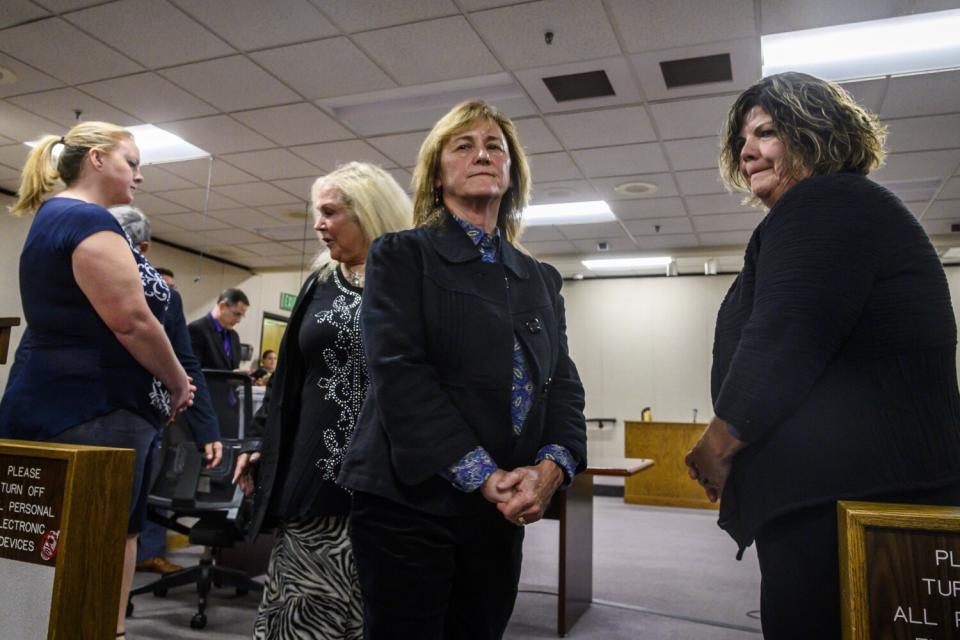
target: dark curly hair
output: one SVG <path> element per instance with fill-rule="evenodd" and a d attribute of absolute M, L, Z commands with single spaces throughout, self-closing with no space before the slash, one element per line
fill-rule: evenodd
<path fill-rule="evenodd" d="M 740 170 L 740 155 L 743 144 L 740 133 L 747 113 L 758 105 L 771 116 L 778 136 L 786 151 L 784 170 L 787 175 L 797 178 L 807 175 L 825 175 L 843 172 L 850 172 L 865 175 L 883 163 L 886 130 L 877 117 L 858 105 L 850 94 L 837 84 L 804 73 L 786 72 L 764 78 L 743 92 L 730 108 L 724 127 L 719 161 L 722 178 L 730 190 L 750 192 L 750 183 Z M 745 200 L 752 204 L 760 204 L 757 198 L 749 197 Z"/>

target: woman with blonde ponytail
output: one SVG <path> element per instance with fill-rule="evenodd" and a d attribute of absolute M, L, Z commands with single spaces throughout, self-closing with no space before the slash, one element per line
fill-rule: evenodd
<path fill-rule="evenodd" d="M 84 121 L 62 136 L 45 136 L 31 152 L 24 167 L 19 198 L 10 211 L 17 215 L 36 212 L 20 257 L 20 294 L 30 334 L 29 349 L 7 386 L 0 405 L 0 437 L 130 448 L 137 452 L 116 637 L 124 637 L 124 615 L 134 568 L 137 538 L 145 518 L 149 456 L 163 420 L 191 404 L 194 387 L 176 357 L 161 324 L 170 296 L 168 286 L 131 243 L 107 208 L 130 203 L 141 180 L 139 151 L 130 133 L 114 124 Z"/>

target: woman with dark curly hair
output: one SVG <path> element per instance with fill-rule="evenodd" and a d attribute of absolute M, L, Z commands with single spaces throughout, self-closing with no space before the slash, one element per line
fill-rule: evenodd
<path fill-rule="evenodd" d="M 883 160 L 884 128 L 839 86 L 805 74 L 785 73 L 767 77 L 745 91 L 729 110 L 720 159 L 724 181 L 770 210 L 748 243 L 743 270 L 724 299 L 717 318 L 711 386 L 716 415 L 686 459 L 691 477 L 699 481 L 711 500 L 720 499 L 720 524 L 743 549 L 755 540 L 762 576 L 761 609 L 764 638 L 841 638 L 836 502 L 840 499 L 926 504 L 960 504 L 960 405 L 956 369 L 956 328 L 947 282 L 937 254 L 919 223 L 892 193 L 864 177 Z"/>

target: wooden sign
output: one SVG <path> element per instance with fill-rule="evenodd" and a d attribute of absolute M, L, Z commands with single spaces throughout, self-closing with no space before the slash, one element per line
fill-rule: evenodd
<path fill-rule="evenodd" d="M 55 640 L 114 637 L 135 454 L 133 450 L 10 440 L 0 440 L 0 614 L 3 640 Z"/>
<path fill-rule="evenodd" d="M 960 640 L 960 508 L 840 501 L 838 505 L 843 634 L 844 640 Z"/>

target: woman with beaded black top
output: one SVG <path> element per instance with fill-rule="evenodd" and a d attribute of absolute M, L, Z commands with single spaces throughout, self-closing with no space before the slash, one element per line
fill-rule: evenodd
<path fill-rule="evenodd" d="M 255 489 L 254 532 L 262 525 L 276 528 L 276 541 L 268 567 L 268 578 L 254 628 L 254 638 L 275 640 L 313 637 L 358 640 L 363 634 L 361 598 L 347 529 L 350 495 L 334 483 L 369 384 L 359 330 L 359 314 L 364 284 L 364 265 L 370 243 L 382 234 L 411 226 L 411 202 L 390 174 L 373 165 L 353 161 L 316 180 L 311 193 L 316 231 L 326 247 L 315 263 L 316 270 L 303 284 L 282 341 L 276 372 L 270 378 L 262 407 L 255 418 L 253 436 L 260 430 L 264 439 L 262 458 L 252 453 Z M 248 492 L 252 489 L 245 459 L 237 467 L 237 476 Z"/>

